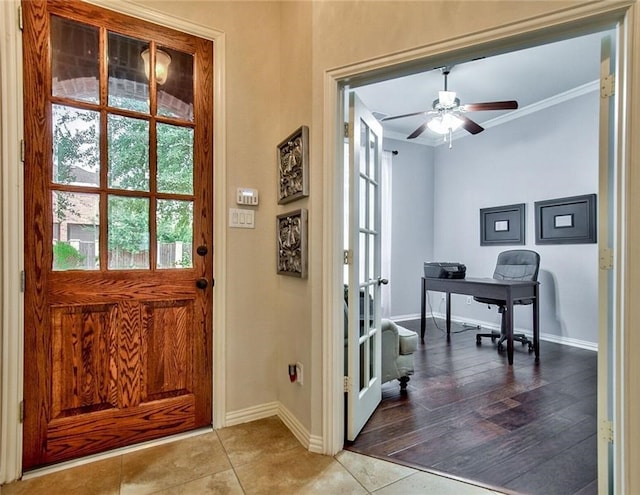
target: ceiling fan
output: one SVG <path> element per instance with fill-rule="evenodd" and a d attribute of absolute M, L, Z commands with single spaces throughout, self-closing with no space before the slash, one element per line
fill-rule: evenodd
<path fill-rule="evenodd" d="M 448 90 L 448 76 L 452 67 L 445 66 L 440 69 L 444 77 L 444 90 L 439 92 L 439 98 L 434 100 L 432 109 L 418 112 L 382 118 L 381 121 L 386 121 L 420 115 L 431 116 L 409 135 L 406 139 L 413 139 L 418 137 L 428 128 L 437 133 L 444 135 L 445 142 L 449 136 L 449 147 L 451 148 L 452 133 L 461 127 L 472 134 L 477 134 L 483 131 L 483 127 L 466 116 L 465 112 L 495 110 L 512 110 L 518 108 L 518 102 L 513 100 L 478 103 L 473 103 L 462 105 L 456 96 L 456 92 Z"/>

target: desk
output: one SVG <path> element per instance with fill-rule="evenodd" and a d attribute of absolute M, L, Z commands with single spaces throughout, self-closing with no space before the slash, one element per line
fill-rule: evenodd
<path fill-rule="evenodd" d="M 513 303 L 518 300 L 533 299 L 533 343 L 535 355 L 535 362 L 539 363 L 539 282 L 533 281 L 498 280 L 494 279 L 478 278 L 454 279 L 443 279 L 422 277 L 421 306 L 421 339 L 423 343 L 426 326 L 426 294 L 427 290 L 442 292 L 446 292 L 446 317 L 447 339 L 450 339 L 451 315 L 451 293 L 497 299 L 506 301 L 507 312 L 506 319 L 507 352 L 509 365 L 513 365 Z"/>

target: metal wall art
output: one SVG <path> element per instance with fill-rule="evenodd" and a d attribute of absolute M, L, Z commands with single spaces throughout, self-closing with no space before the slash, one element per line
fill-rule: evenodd
<path fill-rule="evenodd" d="M 536 244 L 567 244 L 596 243 L 597 239 L 596 224 L 596 194 L 585 195 L 535 202 Z"/>
<path fill-rule="evenodd" d="M 302 278 L 306 278 L 307 274 L 307 209 L 299 209 L 294 211 L 281 214 L 277 216 L 277 221 L 276 230 L 278 238 L 277 259 L 277 273 L 280 274 Z"/>
<path fill-rule="evenodd" d="M 308 135 L 309 131 L 307 126 L 301 126 L 277 146 L 279 177 L 279 187 L 278 204 L 284 204 L 308 196 L 308 139 Z"/>
<path fill-rule="evenodd" d="M 525 203 L 511 205 L 487 208 L 480 209 L 480 242 L 481 246 L 497 245 L 525 245 Z"/>

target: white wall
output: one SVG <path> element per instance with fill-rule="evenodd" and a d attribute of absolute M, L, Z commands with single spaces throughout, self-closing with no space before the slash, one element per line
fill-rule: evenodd
<path fill-rule="evenodd" d="M 592 193 L 598 191 L 598 91 L 588 94 L 500 126 L 488 129 L 483 133 L 454 141 L 453 150 L 441 145 L 435 152 L 435 183 L 434 260 L 461 261 L 467 266 L 467 277 L 491 277 L 499 251 L 519 246 L 479 246 L 479 208 L 521 203 L 526 203 L 526 248 L 536 250 L 541 256 L 539 279 L 541 283 L 541 335 L 575 340 L 579 343 L 598 343 L 597 285 L 598 265 L 597 244 L 535 245 L 534 201 Z M 500 324 L 495 308 L 489 309 L 477 303 L 465 304 L 465 297 L 453 297 L 452 312 L 457 317 Z M 531 329 L 531 308 L 522 307 L 515 310 L 516 328 Z M 433 295 L 434 312 L 441 308 L 440 298 Z"/>
<path fill-rule="evenodd" d="M 386 287 L 390 292 L 390 314 L 395 318 L 414 315 L 420 304 L 420 273 L 424 261 L 433 258 L 434 206 L 433 186 L 434 176 L 434 149 L 405 141 L 384 139 L 384 148 L 397 150 L 398 154 L 392 158 L 392 206 L 391 270 L 388 276 L 390 284 Z"/>

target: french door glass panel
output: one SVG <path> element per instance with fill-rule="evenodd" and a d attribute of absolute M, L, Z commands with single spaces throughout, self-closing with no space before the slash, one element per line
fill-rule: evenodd
<path fill-rule="evenodd" d="M 352 131 L 349 135 L 349 173 L 345 174 L 350 186 L 349 201 L 344 203 L 349 212 L 348 230 L 349 249 L 353 254 L 353 262 L 349 266 L 348 373 L 351 386 L 348 393 L 347 416 L 347 438 L 353 441 L 381 399 L 380 354 L 380 292 L 378 281 L 380 274 L 380 189 L 378 181 L 381 153 L 381 126 L 359 100 L 355 94 L 350 93 L 349 127 Z"/>

